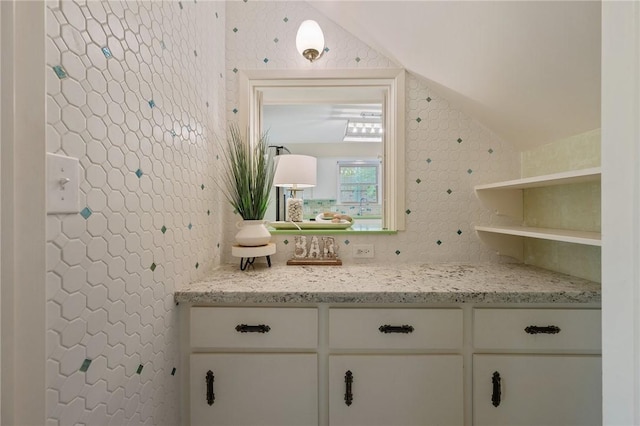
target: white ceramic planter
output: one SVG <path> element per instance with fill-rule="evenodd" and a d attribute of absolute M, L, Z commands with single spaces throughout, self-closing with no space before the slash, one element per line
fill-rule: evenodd
<path fill-rule="evenodd" d="M 269 243 L 271 239 L 271 235 L 266 226 L 267 221 L 261 220 L 244 220 L 236 222 L 236 226 L 239 230 L 235 237 L 237 245 L 253 247 L 265 245 Z"/>

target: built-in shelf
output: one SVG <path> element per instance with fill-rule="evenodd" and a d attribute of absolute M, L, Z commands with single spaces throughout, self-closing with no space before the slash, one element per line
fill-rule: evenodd
<path fill-rule="evenodd" d="M 573 243 L 586 245 L 601 246 L 601 234 L 597 232 L 580 231 L 559 229 L 539 228 L 520 226 L 477 226 L 474 228 L 478 231 L 534 238 Z"/>
<path fill-rule="evenodd" d="M 538 176 L 518 179 L 506 181 L 483 185 L 478 185 L 475 187 L 476 191 L 489 190 L 514 189 L 522 189 L 579 183 L 599 181 L 601 176 L 601 167 L 591 168 Z"/>
<path fill-rule="evenodd" d="M 475 186 L 476 194 L 485 206 L 498 216 L 507 216 L 520 222 L 523 222 L 523 190 L 533 188 L 540 188 L 553 186 L 595 182 L 599 182 L 601 178 L 601 167 L 591 168 L 518 179 Z M 523 259 L 522 239 L 517 237 L 533 238 L 594 246 L 601 246 L 601 236 L 600 232 L 580 231 L 561 229 L 538 228 L 523 226 L 507 226 L 479 225 L 474 227 L 484 242 L 497 249 L 499 253 L 508 255 L 519 259 Z"/>

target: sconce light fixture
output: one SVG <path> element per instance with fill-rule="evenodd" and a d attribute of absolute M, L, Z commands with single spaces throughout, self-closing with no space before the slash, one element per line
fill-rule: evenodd
<path fill-rule="evenodd" d="M 296 38 L 296 47 L 300 54 L 311 62 L 312 62 L 321 56 L 325 47 L 324 35 L 318 23 L 312 20 L 304 20 L 301 24 L 298 30 Z"/>
<path fill-rule="evenodd" d="M 316 186 L 317 166 L 317 159 L 314 157 L 303 155 L 284 154 L 275 157 L 276 165 L 273 184 L 277 187 L 282 187 L 290 190 L 291 194 L 286 203 L 287 221 L 299 222 L 303 222 L 303 200 L 297 197 L 297 192 Z"/>

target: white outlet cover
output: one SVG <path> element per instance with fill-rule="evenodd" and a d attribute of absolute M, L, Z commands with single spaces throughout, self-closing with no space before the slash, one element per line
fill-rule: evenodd
<path fill-rule="evenodd" d="M 47 153 L 47 214 L 55 214 L 66 213 L 70 214 L 79 212 L 79 159 L 55 154 Z"/>

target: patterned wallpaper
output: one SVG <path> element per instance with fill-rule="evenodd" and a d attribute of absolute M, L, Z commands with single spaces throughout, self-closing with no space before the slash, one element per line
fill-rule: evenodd
<path fill-rule="evenodd" d="M 47 425 L 179 424 L 179 361 L 176 308 L 173 301 L 173 289 L 202 276 L 221 259 L 221 202 L 214 183 L 216 154 L 214 136 L 225 130 L 225 71 L 224 67 L 225 3 L 188 1 L 160 2 L 139 1 L 109 2 L 67 0 L 47 3 L 47 151 L 81 159 L 80 214 L 47 216 Z"/>
<path fill-rule="evenodd" d="M 419 77 L 408 73 L 406 92 L 406 231 L 393 235 L 359 235 L 339 236 L 340 256 L 347 262 L 402 262 L 477 261 L 500 260 L 474 235 L 473 224 L 497 223 L 500 219 L 491 216 L 490 212 L 481 206 L 473 191 L 473 185 L 519 177 L 519 155 L 493 133 L 472 118 L 459 111 L 436 93 Z M 228 3 L 226 24 L 227 118 L 235 122 L 239 110 L 238 87 L 238 71 L 252 69 L 389 68 L 397 65 L 325 17 L 305 2 L 275 2 L 236 1 Z M 295 37 L 299 24 L 306 19 L 315 19 L 324 31 L 326 47 L 323 57 L 314 63 L 309 63 L 295 50 Z M 226 208 L 224 261 L 237 261 L 229 256 L 237 218 Z M 273 236 L 278 252 L 272 259 L 280 263 L 291 257 L 293 237 Z M 352 259 L 349 244 L 374 244 L 375 259 Z"/>

